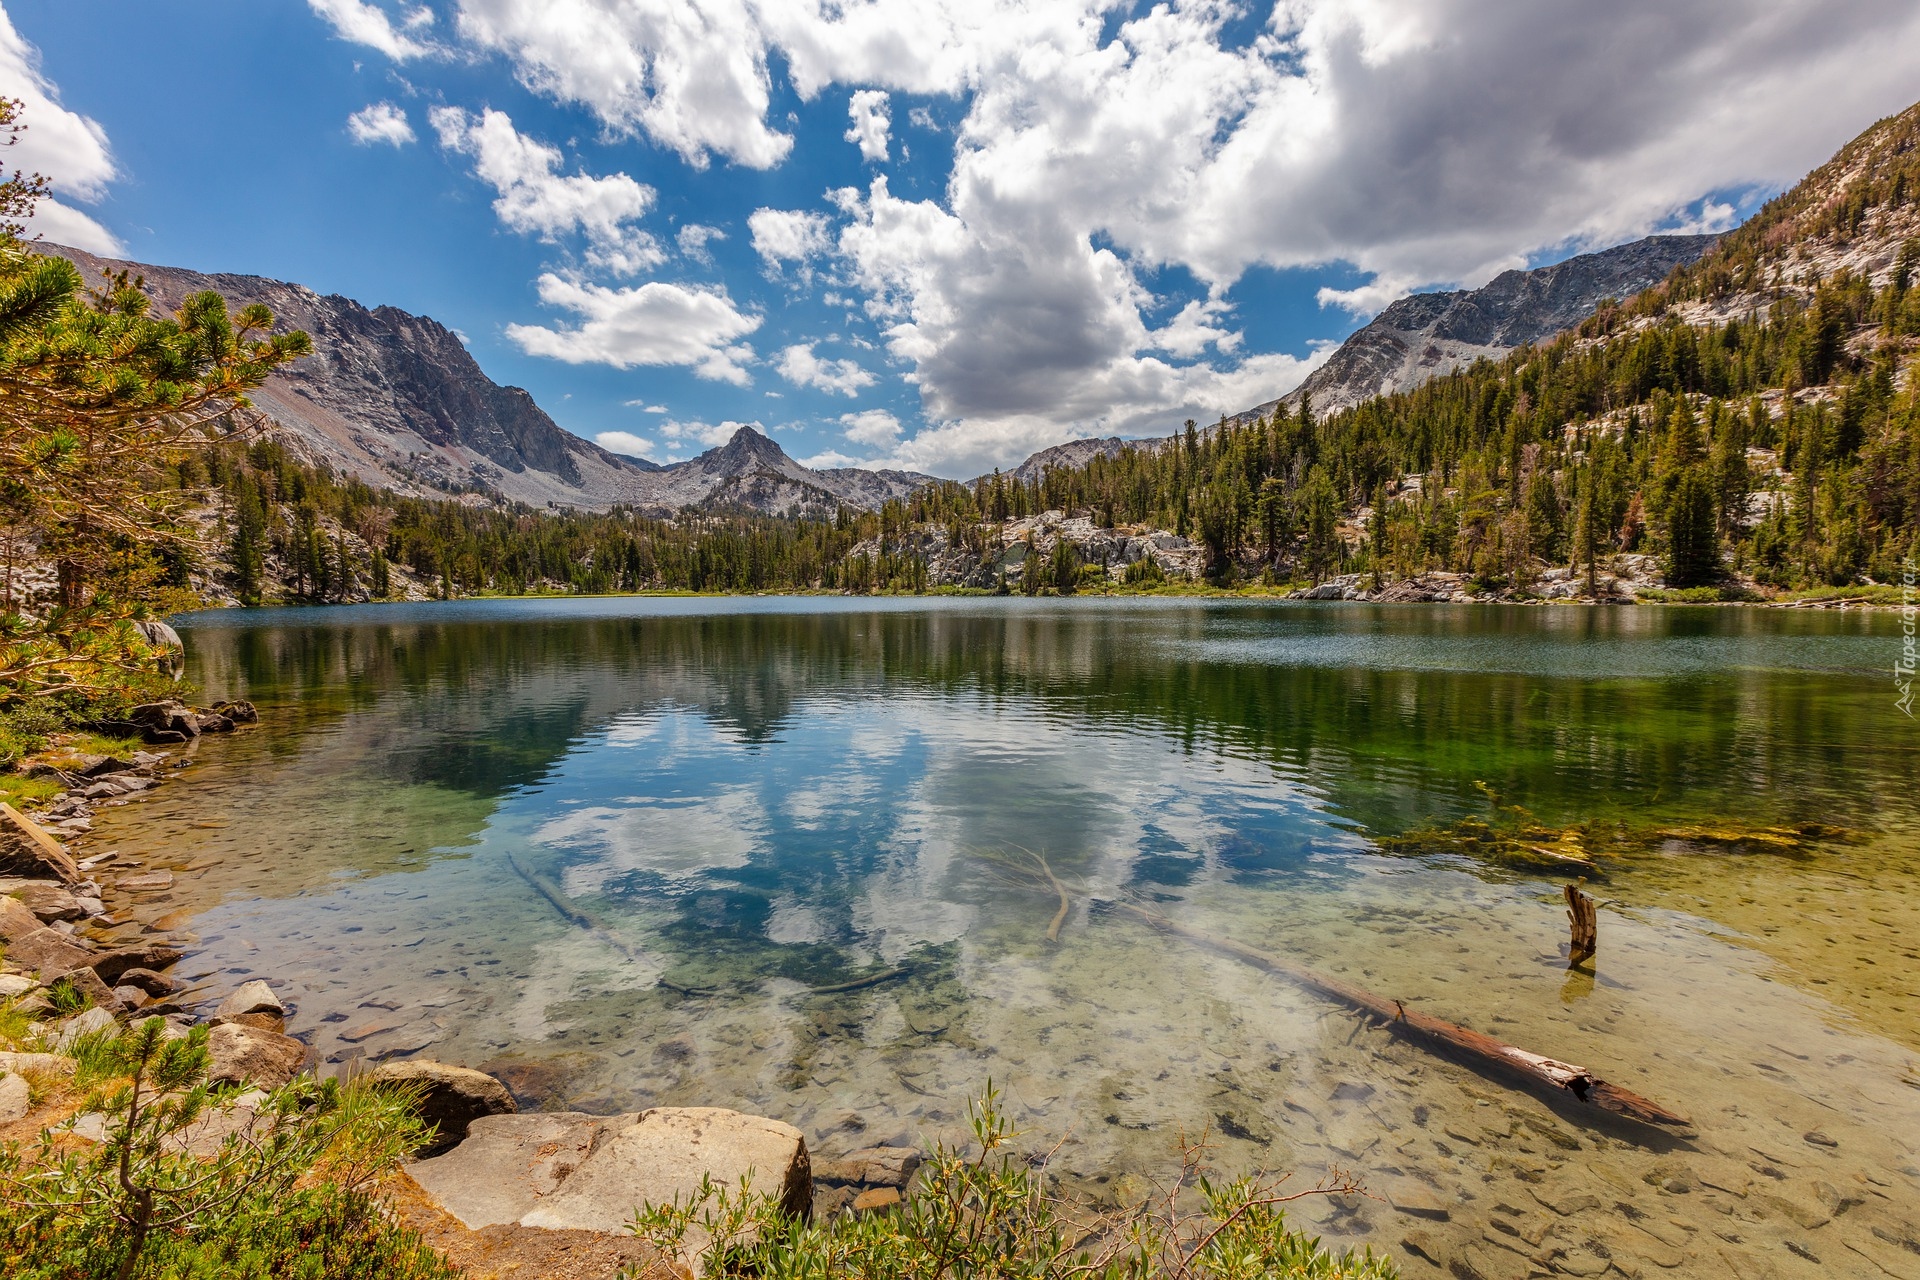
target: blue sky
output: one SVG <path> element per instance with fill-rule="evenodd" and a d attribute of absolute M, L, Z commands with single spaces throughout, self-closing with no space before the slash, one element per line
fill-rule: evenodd
<path fill-rule="evenodd" d="M 432 316 L 458 330 L 495 380 L 524 386 L 567 429 L 662 461 L 699 452 L 745 421 L 762 425 L 797 457 L 969 475 L 1076 435 L 1158 433 L 1281 394 L 1371 312 L 1408 289 L 1457 286 L 1661 229 L 1726 226 L 1920 89 L 1901 48 L 1920 47 L 1920 15 L 1911 4 L 1704 1 L 1680 14 L 1647 0 L 1574 11 L 1469 0 L 1146 5 L 996 0 L 308 0 L 6 0 L 0 91 L 27 98 L 30 135 L 13 159 L 54 176 L 58 199 L 38 231 L 143 261 L 271 276 Z"/>

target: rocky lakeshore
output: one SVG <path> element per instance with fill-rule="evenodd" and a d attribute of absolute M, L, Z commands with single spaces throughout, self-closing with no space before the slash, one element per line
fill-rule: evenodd
<path fill-rule="evenodd" d="M 469 1275 L 612 1276 L 620 1267 L 650 1266 L 654 1255 L 626 1227 L 640 1205 L 692 1199 L 706 1177 L 736 1189 L 745 1180 L 791 1215 L 819 1220 L 899 1206 L 923 1158 L 915 1148 L 870 1146 L 816 1161 L 801 1130 L 781 1121 L 714 1107 L 660 1107 L 613 1115 L 523 1110 L 505 1083 L 480 1071 L 415 1056 L 406 1037 L 389 1037 L 374 1055 L 322 1062 L 308 1041 L 287 1033 L 291 1008 L 265 979 L 188 981 L 171 973 L 194 943 L 185 911 L 165 910 L 175 874 L 197 869 L 146 865 L 87 846 L 97 807 L 128 803 L 183 775 L 200 735 L 256 729 L 259 714 L 244 701 L 200 709 L 169 701 L 135 708 L 127 722 L 104 727 L 156 747 L 123 758 L 52 751 L 23 770 L 65 787 L 28 813 L 0 804 L 0 1004 L 28 1018 L 21 1049 L 0 1052 L 0 1140 L 22 1140 L 48 1125 L 67 1123 L 79 1138 L 100 1142 L 108 1133 L 105 1115 L 74 1113 L 76 1055 L 88 1042 L 158 1016 L 172 1039 L 207 1025 L 211 1083 L 229 1088 L 218 1108 L 194 1128 L 188 1149 L 211 1155 L 229 1135 L 248 1131 L 266 1095 L 302 1074 L 360 1074 L 412 1088 L 436 1136 L 389 1189 L 396 1213 Z M 688 1247 L 705 1243 L 695 1228 Z"/>

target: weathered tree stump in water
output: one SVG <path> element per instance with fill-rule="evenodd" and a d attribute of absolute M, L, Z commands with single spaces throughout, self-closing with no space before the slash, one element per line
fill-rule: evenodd
<path fill-rule="evenodd" d="M 1572 883 L 1563 887 L 1571 933 L 1570 966 L 1576 966 L 1594 957 L 1597 951 L 1597 905 L 1595 899 Z"/>

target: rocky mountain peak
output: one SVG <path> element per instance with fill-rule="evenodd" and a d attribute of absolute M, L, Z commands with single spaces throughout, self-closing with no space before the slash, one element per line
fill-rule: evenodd
<path fill-rule="evenodd" d="M 740 426 L 725 444 L 703 456 L 711 456 L 715 462 L 733 468 L 765 465 L 778 468 L 784 465 L 797 465 L 776 442 L 751 426 Z"/>
<path fill-rule="evenodd" d="M 1351 337 L 1297 389 L 1236 416 L 1236 421 L 1264 415 L 1283 403 L 1296 407 L 1308 395 L 1317 413 L 1337 412 L 1382 394 L 1405 391 L 1483 357 L 1495 358 L 1578 325 L 1606 299 L 1626 299 L 1666 279 L 1677 268 L 1697 261 L 1712 248 L 1718 238 L 1708 235 L 1650 237 L 1536 269 L 1507 271 L 1479 289 L 1415 294 L 1397 300 Z"/>

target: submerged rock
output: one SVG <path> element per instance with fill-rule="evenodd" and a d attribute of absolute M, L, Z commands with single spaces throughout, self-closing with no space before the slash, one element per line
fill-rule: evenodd
<path fill-rule="evenodd" d="M 372 1080 L 413 1084 L 423 1089 L 419 1112 L 421 1118 L 435 1125 L 439 1136 L 424 1152 L 429 1155 L 450 1149 L 468 1136 L 471 1124 L 482 1117 L 515 1113 L 519 1109 L 503 1083 L 479 1071 L 428 1060 L 409 1060 L 383 1064 L 372 1071 Z"/>

